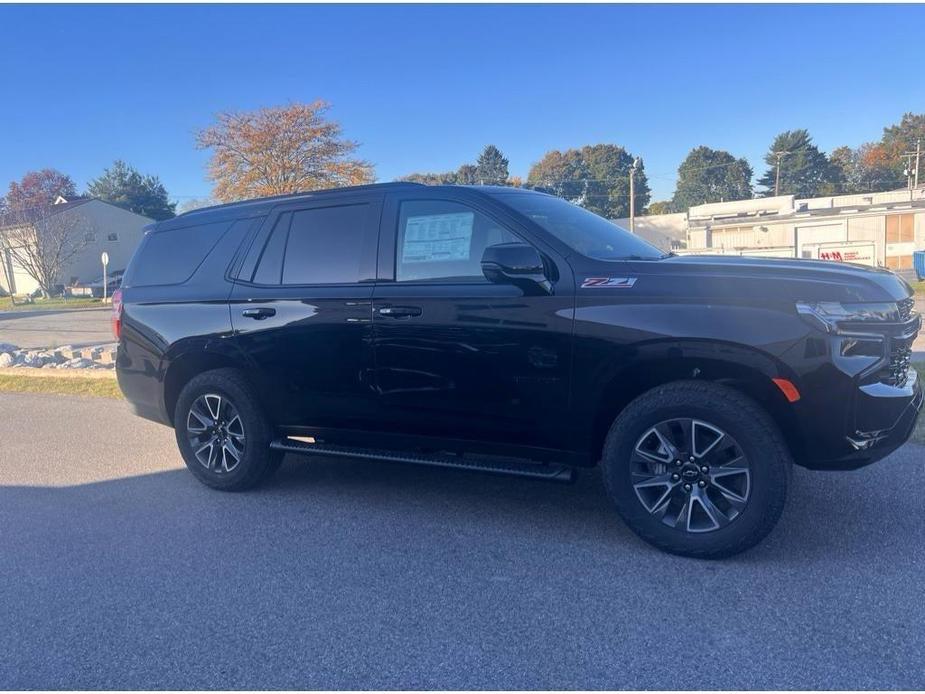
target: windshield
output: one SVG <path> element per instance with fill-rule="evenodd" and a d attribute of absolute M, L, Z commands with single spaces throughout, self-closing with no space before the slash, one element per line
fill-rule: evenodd
<path fill-rule="evenodd" d="M 653 260 L 664 258 L 667 254 L 636 235 L 579 206 L 553 196 L 529 193 L 498 193 L 497 197 L 514 209 L 532 220 L 578 253 L 595 259 L 608 260 L 630 259 Z"/>

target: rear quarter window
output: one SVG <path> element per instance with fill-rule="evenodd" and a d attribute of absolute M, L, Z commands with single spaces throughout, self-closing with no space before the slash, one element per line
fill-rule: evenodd
<path fill-rule="evenodd" d="M 232 224 L 231 220 L 209 224 L 204 224 L 161 231 L 155 230 L 147 234 L 131 264 L 124 282 L 128 286 L 176 285 L 187 282 Z"/>

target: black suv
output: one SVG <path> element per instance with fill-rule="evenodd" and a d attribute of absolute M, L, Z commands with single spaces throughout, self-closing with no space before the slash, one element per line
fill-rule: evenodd
<path fill-rule="evenodd" d="M 910 365 L 910 347 L 921 325 L 909 285 L 890 272 L 831 262 L 665 254 L 638 237 L 563 199 L 517 188 L 432 186 L 398 182 L 235 203 L 192 212 L 151 226 L 125 273 L 121 290 L 114 298 L 114 328 L 119 339 L 117 370 L 120 386 L 138 414 L 174 427 L 180 451 L 193 474 L 210 487 L 234 491 L 250 487 L 272 475 L 286 452 L 399 461 L 563 480 L 601 460 L 604 482 L 620 514 L 637 534 L 667 551 L 699 557 L 727 556 L 753 546 L 772 529 L 784 506 L 791 462 L 815 469 L 855 469 L 885 456 L 908 439 L 922 404 L 922 390 Z"/>

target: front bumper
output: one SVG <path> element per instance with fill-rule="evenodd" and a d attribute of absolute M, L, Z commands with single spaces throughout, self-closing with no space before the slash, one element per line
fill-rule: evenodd
<path fill-rule="evenodd" d="M 838 444 L 825 447 L 827 456 L 810 456 L 797 462 L 810 469 L 851 470 L 871 464 L 885 457 L 907 442 L 914 430 L 925 400 L 925 394 L 916 372 L 912 369 L 908 383 L 902 389 L 879 384 L 860 386 L 855 394 L 849 428 Z"/>

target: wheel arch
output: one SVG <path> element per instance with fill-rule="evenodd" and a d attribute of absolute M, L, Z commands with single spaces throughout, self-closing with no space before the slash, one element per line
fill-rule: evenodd
<path fill-rule="evenodd" d="M 221 352 L 203 350 L 185 353 L 174 358 L 170 362 L 164 377 L 164 401 L 165 411 L 172 427 L 174 423 L 174 412 L 180 393 L 189 381 L 200 374 L 217 369 L 230 368 L 239 371 L 243 378 L 248 379 L 246 370 L 241 361 L 225 353 Z"/>
<path fill-rule="evenodd" d="M 599 460 L 607 433 L 614 420 L 630 402 L 651 389 L 671 382 L 683 380 L 699 380 L 724 384 L 748 396 L 767 411 L 780 430 L 793 458 L 798 459 L 803 448 L 802 431 L 792 405 L 771 379 L 779 377 L 789 378 L 788 370 L 769 355 L 750 348 L 726 345 L 721 349 L 704 345 L 685 346 L 675 345 L 666 350 L 612 371 L 608 378 L 604 379 L 594 413 L 590 447 L 594 462 Z"/>

